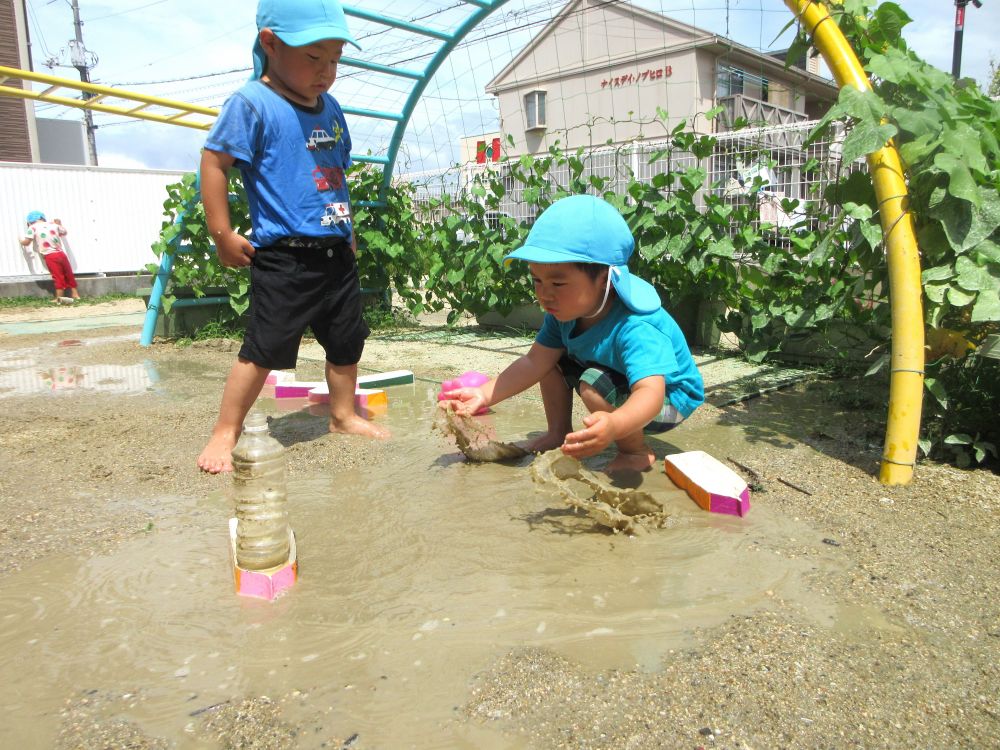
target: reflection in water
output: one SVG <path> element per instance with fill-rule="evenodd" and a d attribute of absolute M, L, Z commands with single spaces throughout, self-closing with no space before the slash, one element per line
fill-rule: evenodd
<path fill-rule="evenodd" d="M 641 490 L 657 496 L 670 516 L 671 524 L 635 538 L 612 534 L 533 484 L 527 463 L 501 465 L 440 460 L 454 448 L 429 430 L 436 411 L 435 394 L 415 386 L 393 387 L 385 423 L 395 436 L 390 461 L 335 474 L 313 473 L 288 483 L 289 511 L 299 544 L 300 580 L 274 603 L 244 598 L 233 593 L 227 526 L 231 502 L 220 493 L 196 499 L 148 497 L 155 528 L 109 555 L 76 561 L 49 557 L 8 576 L 0 585 L 0 672 L 18 679 L 0 681 L 0 747 L 52 746 L 65 700 L 86 690 L 141 691 L 145 698 L 117 715 L 182 748 L 208 746 L 191 717 L 204 708 L 263 694 L 282 701 L 285 718 L 317 737 L 360 735 L 366 747 L 457 747 L 468 730 L 455 721 L 454 707 L 466 702 L 471 678 L 513 648 L 529 645 L 552 649 L 590 668 L 656 668 L 666 651 L 685 646 L 692 631 L 765 606 L 777 596 L 832 627 L 836 609 L 804 588 L 801 575 L 838 566 L 836 553 L 819 544 L 817 554 L 801 561 L 774 554 L 790 538 L 807 538 L 811 530 L 758 505 L 744 520 L 704 513 L 660 471 L 643 475 Z M 492 418 L 499 434 L 517 437 L 538 424 L 537 404 L 510 402 Z M 677 434 L 679 449 L 711 449 L 712 431 Z M 719 430 L 721 443 L 734 440 L 730 430 Z M 336 451 L 339 437 L 324 436 Z"/>
<path fill-rule="evenodd" d="M 118 365 L 78 365 L 46 366 L 31 358 L 10 359 L 4 358 L 0 363 L 0 399 L 49 392 L 69 392 L 76 391 L 127 394 L 145 392 L 159 382 L 159 375 L 153 363 L 148 360 L 140 364 L 124 366 Z"/>

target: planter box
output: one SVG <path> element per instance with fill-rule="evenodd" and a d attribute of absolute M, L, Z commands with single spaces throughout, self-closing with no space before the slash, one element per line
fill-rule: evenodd
<path fill-rule="evenodd" d="M 160 312 L 153 335 L 170 338 L 190 337 L 207 324 L 231 318 L 231 310 L 227 291 L 223 288 L 207 288 L 203 297 L 197 298 L 190 289 L 173 289 L 175 300 L 168 313 Z M 386 305 L 388 297 L 386 290 L 362 288 L 363 303 L 365 307 Z M 151 288 L 142 288 L 135 293 L 143 299 L 148 310 Z M 246 312 L 238 322 L 245 324 Z"/>
<path fill-rule="evenodd" d="M 668 310 L 677 322 L 691 346 L 702 346 L 715 348 L 720 345 L 721 334 L 715 322 L 715 317 L 724 309 L 716 302 L 690 298 L 683 304 L 678 306 L 672 311 Z M 508 315 L 492 312 L 476 315 L 478 325 L 489 328 L 525 328 L 537 330 L 541 326 L 545 313 L 537 304 L 528 304 L 515 307 Z"/>
<path fill-rule="evenodd" d="M 475 316 L 477 323 L 481 326 L 489 328 L 527 328 L 536 330 L 541 327 L 545 312 L 536 304 L 527 304 L 513 308 L 509 314 L 505 315 L 495 312 L 490 312 Z"/>
<path fill-rule="evenodd" d="M 661 300 L 665 300 L 664 307 L 678 325 L 684 335 L 689 347 L 702 347 L 712 349 L 731 345 L 723 337 L 716 320 L 724 313 L 726 308 L 718 301 L 703 298 L 699 296 L 688 296 L 676 301 L 669 298 L 659 289 Z"/>
<path fill-rule="evenodd" d="M 174 290 L 175 301 L 168 312 L 160 311 L 153 335 L 170 338 L 190 337 L 208 323 L 220 321 L 231 312 L 228 295 L 223 288 L 206 290 L 205 296 L 199 299 L 188 289 Z M 148 310 L 151 292 L 150 287 L 137 290 L 137 296 L 142 297 Z"/>
<path fill-rule="evenodd" d="M 786 330 L 778 354 L 782 360 L 796 363 L 813 364 L 822 364 L 838 360 L 859 364 L 872 361 L 869 356 L 874 349 L 889 340 L 888 332 L 882 342 L 873 337 L 871 333 L 858 325 L 838 320 L 832 320 L 827 322 L 822 330 Z"/>

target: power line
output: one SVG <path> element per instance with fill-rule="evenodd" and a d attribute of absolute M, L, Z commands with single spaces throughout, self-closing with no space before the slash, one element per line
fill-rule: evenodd
<path fill-rule="evenodd" d="M 167 0 L 157 0 L 143 5 L 93 18 L 87 18 L 86 23 L 94 22 L 134 12 L 146 8 L 167 2 Z"/>
<path fill-rule="evenodd" d="M 35 34 L 41 42 L 42 51 L 47 58 L 52 56 L 44 36 L 42 29 L 42 24 L 38 21 L 37 14 L 32 4 L 28 3 L 27 8 L 31 17 L 34 27 Z"/>

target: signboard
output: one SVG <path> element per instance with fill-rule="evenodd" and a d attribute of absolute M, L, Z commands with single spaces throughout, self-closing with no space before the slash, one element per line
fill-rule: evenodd
<path fill-rule="evenodd" d="M 487 141 L 478 141 L 476 151 L 476 163 L 499 162 L 501 153 L 500 138 L 493 138 L 491 143 L 487 144 Z"/>
<path fill-rule="evenodd" d="M 625 86 L 663 79 L 672 75 L 672 66 L 667 65 L 661 68 L 654 68 L 625 73 L 617 76 L 606 78 L 601 81 L 601 88 Z"/>

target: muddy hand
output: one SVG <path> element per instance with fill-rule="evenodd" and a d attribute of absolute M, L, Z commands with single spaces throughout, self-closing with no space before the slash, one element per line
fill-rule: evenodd
<path fill-rule="evenodd" d="M 578 459 L 593 456 L 605 449 L 614 439 L 614 428 L 610 414 L 605 412 L 595 412 L 583 418 L 585 429 L 568 434 L 562 447 L 563 453 Z"/>
<path fill-rule="evenodd" d="M 443 395 L 438 406 L 452 411 L 461 416 L 470 416 L 486 406 L 486 397 L 480 388 L 470 387 L 465 387 L 449 391 Z"/>

